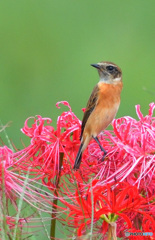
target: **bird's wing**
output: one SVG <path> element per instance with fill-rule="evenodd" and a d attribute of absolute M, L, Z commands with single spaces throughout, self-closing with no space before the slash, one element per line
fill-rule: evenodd
<path fill-rule="evenodd" d="M 80 139 L 82 138 L 83 132 L 87 121 L 90 115 L 94 109 L 96 105 L 98 97 L 98 92 L 99 90 L 98 83 L 94 88 L 90 97 L 87 104 L 85 112 L 83 118 L 82 122 L 81 131 Z"/>

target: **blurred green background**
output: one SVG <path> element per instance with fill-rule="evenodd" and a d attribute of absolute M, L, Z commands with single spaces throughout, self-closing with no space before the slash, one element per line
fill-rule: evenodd
<path fill-rule="evenodd" d="M 0 118 L 3 124 L 12 121 L 11 127 L 7 129 L 8 136 L 17 146 L 21 144 L 19 140 L 23 135 L 20 130 L 26 118 L 32 116 L 39 114 L 45 117 L 52 117 L 54 126 L 57 116 L 62 112 L 55 107 L 56 102 L 62 100 L 68 101 L 71 105 L 73 110 L 81 120 L 82 114 L 81 108 L 85 106 L 93 87 L 97 82 L 99 78 L 96 70 L 89 65 L 103 60 L 113 61 L 121 67 L 123 71 L 124 88 L 122 94 L 122 102 L 117 117 L 128 115 L 136 117 L 135 110 L 135 104 L 141 104 L 144 115 L 148 110 L 148 104 L 155 99 L 155 83 L 154 79 L 155 71 L 154 65 L 155 53 L 155 0 L 132 0 L 128 1 L 104 0 L 76 0 L 57 1 L 51 0 L 6 0 L 0 2 L 0 76 L 1 80 L 0 95 L 0 104 L 1 114 Z M 62 110 L 68 109 L 63 107 Z"/>
<path fill-rule="evenodd" d="M 20 138 L 24 139 L 25 144 L 29 142 L 20 131 L 27 117 L 39 114 L 43 116 L 52 118 L 54 126 L 57 117 L 63 111 L 68 108 L 62 106 L 61 110 L 55 107 L 56 101 L 67 100 L 71 105 L 72 109 L 79 118 L 83 118 L 81 108 L 85 107 L 88 98 L 94 86 L 97 82 L 99 78 L 96 70 L 89 66 L 92 63 L 96 63 L 102 60 L 112 61 L 119 65 L 123 71 L 123 76 L 124 88 L 122 94 L 122 102 L 117 117 L 128 115 L 136 118 L 135 107 L 136 104 L 140 104 L 145 115 L 148 111 L 148 104 L 154 100 L 155 96 L 155 69 L 154 65 L 155 53 L 155 0 L 132 0 L 128 1 L 120 0 L 76 0 L 63 0 L 59 1 L 49 0 L 6 0 L 0 2 L 0 77 L 1 81 L 0 96 L 1 122 L 5 124 L 11 121 L 11 126 L 6 130 L 9 137 L 17 147 L 21 148 Z"/>

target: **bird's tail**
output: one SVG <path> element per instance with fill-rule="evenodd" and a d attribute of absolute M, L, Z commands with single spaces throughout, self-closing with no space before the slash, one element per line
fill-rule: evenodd
<path fill-rule="evenodd" d="M 81 163 L 82 157 L 82 151 L 83 143 L 81 143 L 81 144 L 78 151 L 75 161 L 73 169 L 75 169 L 73 170 L 79 169 Z"/>

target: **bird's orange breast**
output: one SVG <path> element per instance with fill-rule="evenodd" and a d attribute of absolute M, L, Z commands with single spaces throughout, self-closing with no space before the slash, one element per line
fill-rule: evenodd
<path fill-rule="evenodd" d="M 108 84 L 101 82 L 99 82 L 98 85 L 99 89 L 98 94 L 96 105 L 93 111 L 89 117 L 86 124 L 84 132 L 87 134 L 95 137 L 96 136 L 102 131 L 111 123 L 115 116 L 118 110 L 120 103 L 120 96 L 122 88 L 122 82 L 120 82 L 116 84 Z"/>
<path fill-rule="evenodd" d="M 123 85 L 121 81 L 116 84 L 108 84 L 101 82 L 98 83 L 99 90 L 98 93 L 98 103 L 100 106 L 100 104 L 108 107 L 111 108 L 115 103 L 120 102 L 120 96 Z"/>

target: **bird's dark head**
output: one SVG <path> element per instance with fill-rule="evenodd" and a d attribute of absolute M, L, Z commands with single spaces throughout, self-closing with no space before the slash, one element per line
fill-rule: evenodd
<path fill-rule="evenodd" d="M 92 64 L 90 65 L 96 68 L 97 68 L 100 78 L 100 81 L 102 81 L 109 84 L 118 83 L 116 82 L 122 81 L 122 72 L 120 68 L 115 64 L 111 62 L 107 62 L 104 61 L 100 62 L 96 64 Z"/>

